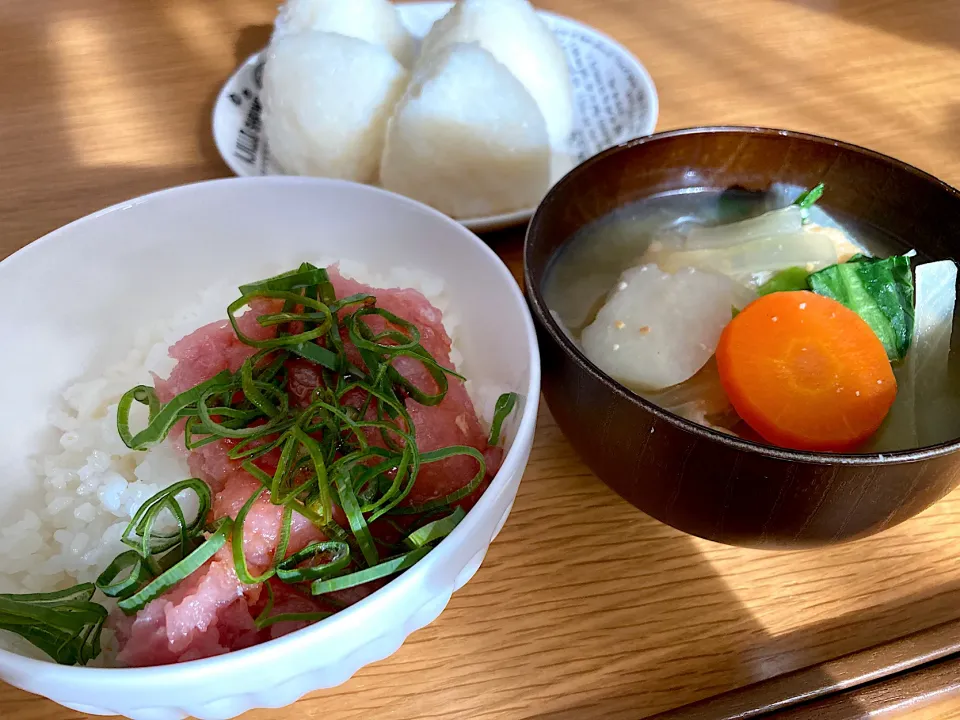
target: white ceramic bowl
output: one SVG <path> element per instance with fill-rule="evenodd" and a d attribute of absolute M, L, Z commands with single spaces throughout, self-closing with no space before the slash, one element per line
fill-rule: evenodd
<path fill-rule="evenodd" d="M 262 645 L 214 658 L 158 668 L 116 669 L 66 667 L 0 650 L 0 679 L 84 713 L 122 715 L 139 720 L 174 720 L 189 715 L 205 720 L 233 717 L 251 709 L 284 706 L 310 691 L 340 685 L 363 666 L 393 654 L 411 633 L 435 620 L 456 590 L 473 576 L 510 511 L 532 445 L 539 395 L 540 367 L 534 327 L 518 285 L 498 257 L 472 233 L 428 207 L 378 189 L 340 181 L 286 177 L 219 180 L 170 189 L 114 206 L 61 228 L 0 263 L 0 337 L 16 339 L 15 351 L 0 354 L 0 394 L 7 409 L 0 416 L 0 454 L 4 459 L 5 494 L 15 491 L 17 482 L 31 482 L 26 460 L 39 449 L 50 409 L 64 387 L 124 352 L 140 320 L 167 317 L 175 305 L 217 280 L 247 281 L 265 266 L 336 257 L 363 262 L 373 271 L 398 265 L 417 268 L 445 279 L 452 308 L 461 317 L 459 344 L 470 378 L 515 389 L 525 400 L 508 436 L 509 452 L 490 487 L 453 533 L 413 568 L 361 602 L 316 625 Z"/>

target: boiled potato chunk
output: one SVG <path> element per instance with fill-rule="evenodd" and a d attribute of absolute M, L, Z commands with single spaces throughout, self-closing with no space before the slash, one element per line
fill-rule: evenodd
<path fill-rule="evenodd" d="M 754 297 L 753 293 L 726 276 L 701 270 L 684 269 L 675 274 L 663 272 L 655 265 L 643 265 L 625 270 L 594 321 L 582 332 L 582 346 L 587 357 L 611 377 L 628 386 L 645 391 L 659 390 L 686 381 L 698 372 L 714 354 L 722 330 L 732 318 L 732 308 L 742 308 Z"/>

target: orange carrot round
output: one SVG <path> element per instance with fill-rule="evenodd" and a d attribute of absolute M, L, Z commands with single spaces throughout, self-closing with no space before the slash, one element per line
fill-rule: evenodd
<path fill-rule="evenodd" d="M 859 315 L 832 299 L 804 291 L 771 293 L 751 303 L 730 322 L 721 335 L 716 354 L 721 381 L 733 406 L 742 419 L 768 442 L 782 447 L 800 450 L 843 452 L 853 450 L 879 429 L 896 396 L 896 382 L 882 343 Z"/>

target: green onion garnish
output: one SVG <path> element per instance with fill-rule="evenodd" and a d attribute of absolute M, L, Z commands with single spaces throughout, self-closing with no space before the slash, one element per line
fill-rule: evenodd
<path fill-rule="evenodd" d="M 127 614 L 132 614 L 146 606 L 150 602 L 199 569 L 225 545 L 233 527 L 232 521 L 228 518 L 223 518 L 218 523 L 214 532 L 201 545 L 175 565 L 157 577 L 139 591 L 119 602 L 118 606 Z"/>
<path fill-rule="evenodd" d="M 417 549 L 449 535 L 465 516 L 465 512 L 458 506 L 451 515 L 429 523 L 411 533 L 404 539 L 404 543 L 411 549 Z"/>
<path fill-rule="evenodd" d="M 254 622 L 257 629 L 261 630 L 274 624 L 281 622 L 294 622 L 298 621 L 315 622 L 327 618 L 334 613 L 328 612 L 282 613 L 271 616 L 275 601 L 273 589 L 271 585 L 267 582 L 266 586 L 267 594 L 267 601 L 263 609 Z"/>
<path fill-rule="evenodd" d="M 181 546 L 183 557 L 186 553 L 189 538 L 196 536 L 202 529 L 212 503 L 212 496 L 209 486 L 197 477 L 175 483 L 152 497 L 143 504 L 125 529 L 121 541 L 135 550 L 144 560 L 177 546 Z M 188 523 L 175 496 L 180 493 L 188 490 L 193 491 L 197 497 L 199 505 L 196 517 Z M 172 533 L 154 530 L 154 526 L 164 510 L 168 510 L 177 522 L 178 530 Z"/>
<path fill-rule="evenodd" d="M 0 628 L 20 635 L 51 657 L 57 663 L 71 665 L 76 664 L 85 665 L 100 654 L 100 634 L 108 613 L 104 607 L 91 601 L 96 587 L 91 583 L 85 583 L 62 591 L 39 594 L 0 594 Z"/>
<path fill-rule="evenodd" d="M 147 386 L 137 386 L 123 395 L 118 405 L 117 423 L 118 433 L 127 447 L 136 450 L 146 450 L 163 440 L 184 411 L 191 405 L 195 403 L 207 392 L 214 389 L 223 389 L 230 380 L 230 375 L 225 371 L 212 378 L 177 396 L 161 408 L 154 389 Z M 150 413 L 147 427 L 135 435 L 131 434 L 129 427 L 129 413 L 134 401 L 150 406 Z"/>
<path fill-rule="evenodd" d="M 306 582 L 338 575 L 349 566 L 351 558 L 350 548 L 347 543 L 337 541 L 314 542 L 277 565 L 276 572 L 278 578 L 287 583 L 295 583 Z M 321 564 L 303 567 L 298 567 L 305 562 L 321 556 L 328 556 L 327 560 Z"/>
<path fill-rule="evenodd" d="M 412 566 L 429 552 L 431 547 L 425 546 L 393 558 L 374 566 L 355 572 L 329 579 L 316 580 L 311 585 L 311 592 L 314 596 L 354 587 L 375 580 L 390 576 Z"/>
<path fill-rule="evenodd" d="M 503 423 L 508 416 L 513 412 L 519 398 L 518 394 L 514 392 L 510 392 L 500 395 L 495 405 L 495 410 L 488 441 L 488 445 L 495 446 L 499 444 L 501 431 Z"/>

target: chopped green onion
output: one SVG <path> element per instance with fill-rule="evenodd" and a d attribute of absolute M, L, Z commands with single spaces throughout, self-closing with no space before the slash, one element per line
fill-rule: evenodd
<path fill-rule="evenodd" d="M 250 498 L 246 501 L 237 514 L 232 526 L 232 552 L 237 576 L 241 583 L 249 585 L 265 582 L 275 574 L 275 568 L 271 567 L 258 576 L 251 575 L 246 559 L 244 547 L 244 525 L 246 518 L 257 499 L 261 496 L 265 489 L 261 487 L 251 494 Z M 279 546 L 276 554 L 280 557 L 285 553 L 285 546 L 281 554 Z"/>
<path fill-rule="evenodd" d="M 68 665 L 85 665 L 100 654 L 100 634 L 108 613 L 104 607 L 91 601 L 96 589 L 92 583 L 84 583 L 65 590 L 39 594 L 0 594 L 0 628 L 19 635 L 33 644 L 58 663 Z"/>
<path fill-rule="evenodd" d="M 334 371 L 338 370 L 338 355 L 329 350 L 312 342 L 307 342 L 290 345 L 287 349 L 303 358 Z"/>
<path fill-rule="evenodd" d="M 347 474 L 339 471 L 335 476 L 335 483 L 340 499 L 340 505 L 348 521 L 365 560 L 368 565 L 374 565 L 379 562 L 379 555 L 367 522 L 360 510 L 359 503 Z"/>
<path fill-rule="evenodd" d="M 413 549 L 425 546 L 450 534 L 466 515 L 462 508 L 457 507 L 451 515 L 429 523 L 409 534 L 404 540 L 404 544 Z"/>
<path fill-rule="evenodd" d="M 238 291 L 245 296 L 255 294 L 264 290 L 284 291 L 291 292 L 295 290 L 306 288 L 330 281 L 326 269 L 316 267 L 309 263 L 303 263 L 298 270 L 290 271 L 259 281 L 240 286 Z"/>
<path fill-rule="evenodd" d="M 186 552 L 188 539 L 197 535 L 201 532 L 206 521 L 206 517 L 212 504 L 212 496 L 209 486 L 199 478 L 190 478 L 173 484 L 147 500 L 138 510 L 124 531 L 121 541 L 139 553 L 142 558 L 146 559 L 180 545 Z M 174 496 L 186 490 L 194 491 L 198 500 L 198 511 L 195 518 L 190 522 L 186 522 L 181 508 Z M 176 533 L 154 532 L 154 526 L 164 509 L 171 512 L 179 525 Z"/>
<path fill-rule="evenodd" d="M 274 624 L 281 622 L 296 622 L 300 621 L 309 622 L 314 622 L 325 619 L 334 613 L 319 611 L 315 612 L 293 613 L 281 613 L 270 617 L 275 601 L 274 593 L 271 585 L 267 582 L 266 586 L 268 598 L 266 603 L 263 609 L 254 622 L 259 631 Z"/>
<path fill-rule="evenodd" d="M 213 533 L 197 548 L 183 559 L 133 595 L 119 601 L 118 606 L 125 614 L 133 614 L 190 575 L 198 570 L 224 546 L 232 530 L 233 524 L 229 518 L 223 518 L 218 523 Z"/>
<path fill-rule="evenodd" d="M 137 386 L 123 395 L 118 405 L 117 418 L 117 429 L 122 441 L 133 450 L 144 451 L 164 440 L 173 426 L 182 416 L 182 413 L 207 393 L 224 389 L 233 382 L 229 372 L 223 371 L 211 379 L 194 387 L 175 397 L 168 403 L 160 407 L 154 389 L 146 386 Z M 134 401 L 148 405 L 151 410 L 147 428 L 134 435 L 129 430 L 129 414 Z"/>
<path fill-rule="evenodd" d="M 282 622 L 297 622 L 301 621 L 310 623 L 319 621 L 327 618 L 335 614 L 331 612 L 315 611 L 317 612 L 289 613 L 283 613 L 268 617 L 260 618 L 259 616 L 255 623 L 257 628 L 261 630 L 274 624 Z"/>
<path fill-rule="evenodd" d="M 458 490 L 443 497 L 432 500 L 419 505 L 404 507 L 398 507 L 394 510 L 394 514 L 420 514 L 451 505 L 467 497 L 478 489 L 484 480 L 486 473 L 486 465 L 482 454 L 474 448 L 469 446 L 451 446 L 426 453 L 421 454 L 420 459 L 421 464 L 426 464 L 443 460 L 458 455 L 467 455 L 476 459 L 479 465 L 479 470 L 472 480 L 466 485 Z"/>
<path fill-rule="evenodd" d="M 322 512 L 322 517 L 325 524 L 332 522 L 332 501 L 327 473 L 321 449 L 318 443 L 301 429 L 298 427 L 294 429 L 294 436 L 306 449 L 312 463 L 317 482 Z"/>
<path fill-rule="evenodd" d="M 99 576 L 96 581 L 96 587 L 108 597 L 127 597 L 135 593 L 138 588 L 153 577 L 139 552 L 135 550 L 130 550 L 122 553 L 115 558 Z"/>
<path fill-rule="evenodd" d="M 519 398 L 518 394 L 514 392 L 510 392 L 500 395 L 495 405 L 495 409 L 488 441 L 488 445 L 495 446 L 499 444 L 502 425 L 506 418 L 511 414 L 515 407 Z"/>
<path fill-rule="evenodd" d="M 350 546 L 346 543 L 338 541 L 314 542 L 279 563 L 276 568 L 277 577 L 285 583 L 295 583 L 311 581 L 335 576 L 348 567 L 351 560 Z M 322 555 L 329 555 L 329 559 L 322 564 L 304 567 L 299 567 L 302 563 Z"/>
<path fill-rule="evenodd" d="M 422 547 L 375 565 L 356 572 L 328 579 L 315 580 L 311 585 L 311 592 L 314 596 L 354 587 L 360 585 L 395 574 L 412 566 L 422 558 L 430 551 L 431 547 Z"/>
<path fill-rule="evenodd" d="M 317 339 L 326 334 L 332 324 L 332 316 L 328 307 L 322 303 L 306 296 L 287 291 L 271 290 L 259 290 L 255 292 L 244 295 L 229 305 L 227 309 L 228 319 L 240 341 L 249 346 L 264 349 L 278 348 L 296 345 Z M 260 340 L 249 337 L 240 330 L 235 313 L 256 298 L 273 299 L 282 299 L 318 312 L 295 315 L 290 314 L 287 319 L 281 320 L 276 317 L 261 324 L 270 325 L 293 320 L 301 320 L 305 322 L 312 322 L 319 319 L 319 324 L 315 327 L 294 335 L 280 335 L 276 337 Z"/>

